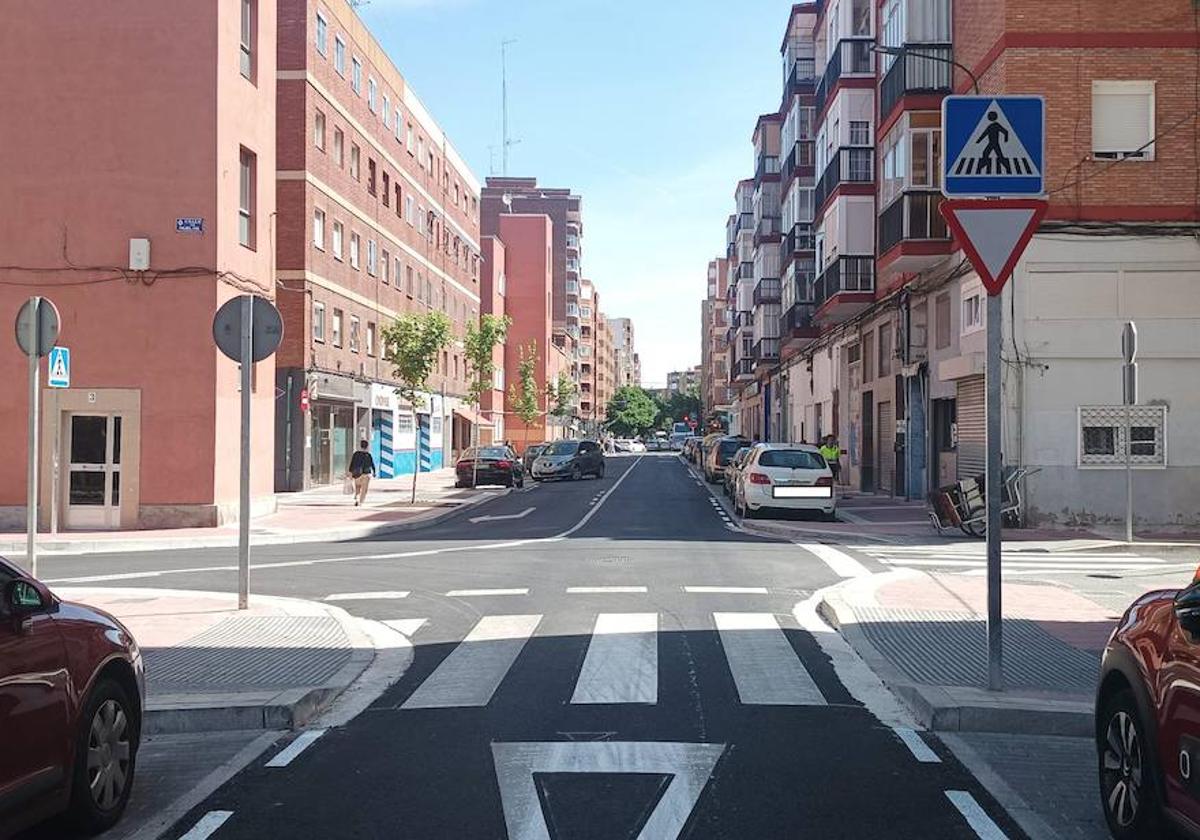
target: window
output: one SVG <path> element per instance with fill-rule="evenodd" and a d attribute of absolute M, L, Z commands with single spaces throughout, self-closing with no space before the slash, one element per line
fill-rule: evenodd
<path fill-rule="evenodd" d="M 342 222 L 334 220 L 332 230 L 332 250 L 334 258 L 340 261 L 343 257 L 343 239 L 344 231 Z"/>
<path fill-rule="evenodd" d="M 412 266 L 407 266 L 405 270 L 406 272 L 406 285 L 405 290 L 407 295 L 411 298 L 414 294 L 414 270 Z"/>
<path fill-rule="evenodd" d="M 891 361 L 893 353 L 892 342 L 892 329 L 890 324 L 884 324 L 879 327 L 878 334 L 878 377 L 890 376 L 891 372 Z"/>
<path fill-rule="evenodd" d="M 397 104 L 394 115 L 394 135 L 396 140 L 402 144 L 403 144 L 403 123 L 401 109 Z"/>
<path fill-rule="evenodd" d="M 251 152 L 243 147 L 240 151 L 239 186 L 239 241 L 241 245 L 253 249 L 255 245 L 255 220 L 254 209 L 256 194 L 256 156 Z"/>
<path fill-rule="evenodd" d="M 389 284 L 390 255 L 387 249 L 381 249 L 380 264 L 380 274 L 381 282 L 385 285 Z"/>
<path fill-rule="evenodd" d="M 352 76 L 351 78 L 352 88 L 355 93 L 361 95 L 361 88 L 362 66 L 361 61 L 356 57 L 352 59 Z"/>
<path fill-rule="evenodd" d="M 396 414 L 396 432 L 400 434 L 413 433 L 415 427 L 413 414 Z"/>
<path fill-rule="evenodd" d="M 326 119 L 324 113 L 316 109 L 314 118 L 313 137 L 313 141 L 315 148 L 323 151 L 325 149 Z"/>
<path fill-rule="evenodd" d="M 935 349 L 944 349 L 949 347 L 951 343 L 951 306 L 950 293 L 939 294 L 935 301 Z"/>
<path fill-rule="evenodd" d="M 368 174 L 367 185 L 368 193 L 372 196 L 377 196 L 377 187 L 376 182 L 377 168 L 376 163 L 373 158 L 368 158 Z"/>
<path fill-rule="evenodd" d="M 871 145 L 870 138 L 870 123 L 866 121 L 851 120 L 849 124 L 850 130 L 850 145 L 855 146 L 867 146 Z"/>
<path fill-rule="evenodd" d="M 335 127 L 333 137 L 333 155 L 337 165 L 340 169 L 344 164 L 344 135 L 341 129 Z"/>
<path fill-rule="evenodd" d="M 411 195 L 405 196 L 405 218 L 409 225 L 411 226 L 415 225 L 415 203 L 414 199 Z"/>
<path fill-rule="evenodd" d="M 349 168 L 350 176 L 356 180 L 360 179 L 360 149 L 357 144 L 352 143 L 350 154 L 350 166 Z"/>
<path fill-rule="evenodd" d="M 983 329 L 983 299 L 981 291 L 976 291 L 962 299 L 961 335 L 967 335 Z"/>
<path fill-rule="evenodd" d="M 419 136 L 417 137 L 417 157 L 420 166 L 425 167 L 425 161 L 424 138 Z"/>
<path fill-rule="evenodd" d="M 1166 467 L 1166 407 L 1158 405 L 1129 406 L 1129 424 L 1127 433 L 1125 406 L 1082 406 L 1078 409 L 1079 435 L 1078 466 L 1083 467 L 1123 467 L 1125 462 L 1125 448 L 1128 444 L 1130 465 L 1142 467 Z"/>
<path fill-rule="evenodd" d="M 376 113 L 377 101 L 377 94 L 378 90 L 376 81 L 373 77 L 369 77 L 368 82 L 368 90 L 367 101 L 369 110 L 373 113 Z"/>
<path fill-rule="evenodd" d="M 1155 149 L 1153 142 L 1155 131 L 1155 81 L 1092 81 L 1092 143 L 1094 158 L 1121 159 L 1130 158 L 1149 161 L 1154 159 Z"/>
<path fill-rule="evenodd" d="M 241 0 L 240 62 L 240 73 L 248 80 L 254 81 L 254 43 L 256 24 L 256 13 L 257 0 Z"/>
<path fill-rule="evenodd" d="M 360 320 L 358 316 L 350 316 L 349 349 L 351 353 L 358 353 L 360 350 Z"/>
<path fill-rule="evenodd" d="M 322 13 L 318 12 L 316 16 L 315 37 L 315 41 L 317 52 L 323 56 L 327 56 L 327 32 L 328 26 L 326 18 Z"/>
<path fill-rule="evenodd" d="M 381 115 L 383 124 L 385 128 L 391 128 L 391 116 L 390 97 L 385 93 L 382 98 L 382 102 Z"/>
<path fill-rule="evenodd" d="M 368 321 L 366 329 L 366 352 L 368 356 L 374 357 L 376 354 L 376 324 Z"/>
<path fill-rule="evenodd" d="M 352 268 L 358 270 L 360 267 L 360 238 L 359 234 L 352 232 L 350 236 L 349 253 L 349 261 Z"/>
<path fill-rule="evenodd" d="M 343 314 L 342 310 L 334 308 L 332 318 L 331 337 L 333 346 L 341 348 L 342 343 Z"/>
<path fill-rule="evenodd" d="M 403 212 L 402 203 L 402 189 L 398 180 L 394 187 L 394 203 L 396 215 L 401 216 Z"/>
<path fill-rule="evenodd" d="M 397 289 L 399 290 L 402 284 L 403 277 L 402 270 L 402 263 L 400 257 L 398 256 L 394 258 L 393 271 L 393 275 Z"/>
<path fill-rule="evenodd" d="M 345 43 L 341 36 L 335 36 L 334 63 L 335 70 L 339 76 L 345 77 Z"/>
<path fill-rule="evenodd" d="M 910 142 L 911 150 L 911 168 L 908 179 L 908 186 L 915 189 L 940 189 L 940 178 L 941 132 L 937 129 L 930 130 L 915 130 L 911 132 Z"/>
<path fill-rule="evenodd" d="M 382 174 L 382 201 L 384 206 L 387 207 L 390 205 L 390 180 L 389 176 L 386 172 Z"/>
<path fill-rule="evenodd" d="M 875 334 L 872 332 L 868 332 L 863 335 L 861 343 L 862 351 L 862 359 L 863 375 L 862 380 L 864 383 L 872 381 L 875 377 L 873 369 L 875 361 L 874 353 L 875 351 L 874 342 Z"/>
<path fill-rule="evenodd" d="M 313 246 L 324 251 L 325 227 L 326 214 L 322 209 L 316 208 L 313 215 Z"/>
<path fill-rule="evenodd" d="M 325 303 L 314 301 L 312 305 L 312 336 L 314 341 L 324 343 L 325 339 Z"/>
<path fill-rule="evenodd" d="M 414 132 L 412 123 L 410 121 L 407 125 L 406 145 L 411 156 L 414 152 Z"/>
<path fill-rule="evenodd" d="M 367 246 L 367 271 L 370 276 L 376 276 L 378 272 L 378 255 L 377 244 L 375 240 L 369 238 Z"/>

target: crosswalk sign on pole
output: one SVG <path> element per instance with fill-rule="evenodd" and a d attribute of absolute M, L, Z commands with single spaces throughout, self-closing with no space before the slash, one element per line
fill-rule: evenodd
<path fill-rule="evenodd" d="M 947 197 L 1034 197 L 1044 194 L 1045 134 L 1045 102 L 1042 96 L 1004 96 L 970 95 L 946 97 L 943 101 L 944 148 L 942 190 Z"/>
<path fill-rule="evenodd" d="M 48 386 L 52 388 L 70 388 L 70 352 L 68 348 L 56 346 L 52 348 L 48 356 Z"/>

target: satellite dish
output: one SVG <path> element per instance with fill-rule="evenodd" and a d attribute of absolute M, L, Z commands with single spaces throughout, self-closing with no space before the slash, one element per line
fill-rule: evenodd
<path fill-rule="evenodd" d="M 503 203 L 510 211 L 512 206 L 513 200 L 513 196 L 509 193 L 503 193 L 502 200 Z"/>

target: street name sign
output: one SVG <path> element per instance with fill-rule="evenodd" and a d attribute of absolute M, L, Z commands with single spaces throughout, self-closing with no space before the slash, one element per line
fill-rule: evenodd
<path fill-rule="evenodd" d="M 967 200 L 943 200 L 940 210 L 950 228 L 977 272 L 989 295 L 996 296 L 1000 293 L 1049 207 L 1045 201 L 1031 199 Z"/>
<path fill-rule="evenodd" d="M 942 167 L 942 193 L 948 197 L 1038 197 L 1044 193 L 1045 143 L 1045 102 L 1042 96 L 1009 96 L 963 95 L 945 97 L 942 106 L 944 145 Z"/>

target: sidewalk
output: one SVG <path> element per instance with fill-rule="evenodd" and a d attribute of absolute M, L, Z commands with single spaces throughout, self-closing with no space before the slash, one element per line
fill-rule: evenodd
<path fill-rule="evenodd" d="M 1090 735 L 1092 724 L 1092 705 L 1100 654 L 1119 615 L 1064 587 L 1005 581 L 1003 592 L 1005 692 L 986 691 L 986 578 L 903 570 L 848 581 L 827 591 L 819 609 L 893 692 L 909 705 L 922 725 L 935 730 L 1020 733 L 1046 735 Z"/>
<path fill-rule="evenodd" d="M 251 521 L 251 545 L 270 545 L 355 539 L 406 530 L 441 520 L 463 509 L 507 493 L 504 488 L 455 489 L 453 468 L 419 474 L 416 505 L 411 504 L 412 476 L 372 481 L 366 505 L 355 508 L 352 497 L 343 493 L 341 484 L 297 493 L 277 493 L 278 511 Z M 39 552 L 58 554 L 224 547 L 237 546 L 239 528 L 236 522 L 219 527 L 123 531 L 61 532 L 56 536 L 39 534 Z M 0 533 L 0 554 L 15 558 L 26 554 L 25 533 Z"/>

